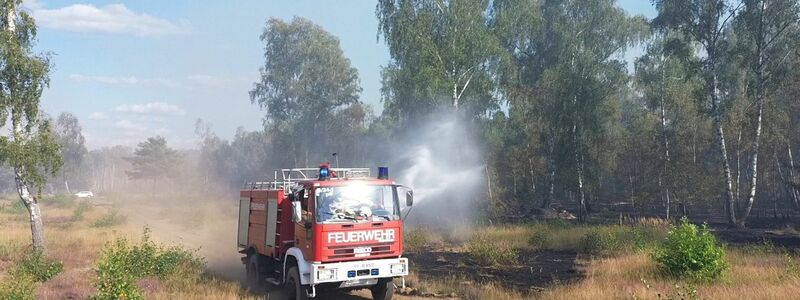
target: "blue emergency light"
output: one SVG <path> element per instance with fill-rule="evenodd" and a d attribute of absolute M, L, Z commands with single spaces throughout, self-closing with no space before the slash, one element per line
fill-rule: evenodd
<path fill-rule="evenodd" d="M 328 179 L 329 175 L 329 168 L 326 166 L 322 167 L 320 167 L 319 172 L 319 179 L 322 180 Z"/>
<path fill-rule="evenodd" d="M 388 167 L 378 167 L 378 179 L 388 179 L 389 177 L 389 172 Z"/>

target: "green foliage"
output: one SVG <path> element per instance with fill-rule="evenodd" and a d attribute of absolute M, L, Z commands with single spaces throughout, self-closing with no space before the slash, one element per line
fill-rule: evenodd
<path fill-rule="evenodd" d="M 719 278 L 728 267 L 723 249 L 718 243 L 716 239 L 708 230 L 706 224 L 699 228 L 693 224 L 689 223 L 688 219 L 683 218 L 680 225 L 672 229 L 662 246 L 653 253 L 653 257 L 661 270 L 667 274 L 677 277 L 700 281 L 711 281 Z"/>
<path fill-rule="evenodd" d="M 55 122 L 54 131 L 57 141 L 61 147 L 61 151 L 64 161 L 64 165 L 61 173 L 62 181 L 66 181 L 71 185 L 87 185 L 87 170 L 80 170 L 84 165 L 88 155 L 88 152 L 85 146 L 85 139 L 83 135 L 81 126 L 77 117 L 70 113 L 66 112 L 61 112 Z"/>
<path fill-rule="evenodd" d="M 21 276 L 28 276 L 33 280 L 37 282 L 44 282 L 63 272 L 63 265 L 61 262 L 48 259 L 41 251 L 35 251 L 25 256 L 17 263 L 13 272 L 14 273 Z"/>
<path fill-rule="evenodd" d="M 531 226 L 528 244 L 530 248 L 537 249 L 570 250 L 600 256 L 616 256 L 649 249 L 656 247 L 666 236 L 667 228 L 660 226 L 621 226 L 609 225 L 605 226 L 589 225 L 573 225 L 569 223 L 557 222 L 553 223 L 537 224 Z"/>
<path fill-rule="evenodd" d="M 44 282 L 61 273 L 64 265 L 60 262 L 51 260 L 45 257 L 41 251 L 35 251 L 27 254 L 17 261 L 3 281 L 0 281 L 0 299 L 17 300 L 31 300 L 35 299 L 35 282 Z M 9 253 L 3 253 L 6 246 L 0 246 L 0 259 L 12 257 Z M 23 247 L 16 247 L 16 251 L 23 251 Z"/>
<path fill-rule="evenodd" d="M 800 278 L 800 262 L 797 261 L 795 257 L 788 253 L 784 253 L 784 257 L 786 268 L 785 272 L 785 276 L 788 277 Z"/>
<path fill-rule="evenodd" d="M 546 249 L 551 243 L 551 238 L 550 234 L 538 231 L 534 231 L 536 232 L 532 233 L 530 238 L 529 239 L 529 245 L 534 249 Z"/>
<path fill-rule="evenodd" d="M 590 230 L 581 240 L 580 247 L 583 252 L 595 255 L 610 255 L 621 250 L 623 245 L 617 235 L 610 231 Z"/>
<path fill-rule="evenodd" d="M 92 202 L 88 200 L 82 200 L 84 201 L 79 201 L 77 205 L 74 209 L 72 218 L 76 221 L 82 220 L 85 213 L 92 210 L 94 206 Z"/>
<path fill-rule="evenodd" d="M 132 244 L 124 239 L 120 239 L 105 248 L 97 269 L 98 280 L 95 285 L 99 292 L 92 299 L 143 299 L 142 292 L 135 283 L 139 279 L 152 276 L 164 280 L 181 283 L 185 283 L 198 280 L 205 266 L 205 262 L 197 256 L 195 252 L 176 247 L 165 248 L 156 245 L 150 239 L 150 229 L 145 229 L 142 239 L 139 244 Z"/>
<path fill-rule="evenodd" d="M 11 201 L 8 205 L 3 205 L 3 210 L 8 212 L 12 214 L 25 214 L 29 213 L 25 205 L 21 200 L 17 199 Z"/>
<path fill-rule="evenodd" d="M 403 241 L 403 245 L 404 251 L 413 252 L 421 250 L 428 245 L 429 241 L 429 237 L 428 233 L 420 229 L 404 231 Z"/>
<path fill-rule="evenodd" d="M 507 56 L 500 46 L 496 35 L 492 33 L 484 14 L 490 8 L 488 0 L 470 1 L 396 0 L 380 0 L 376 9 L 379 25 L 379 31 L 387 44 L 392 61 L 382 71 L 384 84 L 382 89 L 385 115 L 402 123 L 438 110 L 459 110 L 472 119 L 498 109 L 498 99 L 495 95 L 495 78 L 493 72 Z"/>
<path fill-rule="evenodd" d="M 34 20 L 26 11 L 18 7 L 21 1 L 11 0 L 0 6 L 0 15 L 5 16 L 14 12 L 15 31 L 10 30 L 8 22 L 0 22 L 0 75 L 0 127 L 11 128 L 12 135 L 0 137 L 0 163 L 24 171 L 19 174 L 33 191 L 39 191 L 44 185 L 48 176 L 52 176 L 62 165 L 59 146 L 54 140 L 49 120 L 42 118 L 39 110 L 42 91 L 49 83 L 50 62 L 48 57 L 33 54 L 33 46 L 37 32 Z M 10 120 L 12 124 L 6 124 Z"/>
<path fill-rule="evenodd" d="M 34 290 L 34 285 L 35 283 L 33 279 L 30 275 L 22 274 L 11 274 L 10 278 L 6 278 L 2 281 L 0 281 L 0 299 L 9 300 L 31 300 L 35 299 Z"/>
<path fill-rule="evenodd" d="M 135 180 L 144 179 L 150 179 L 154 180 L 164 176 L 173 175 L 181 158 L 180 154 L 167 146 L 167 141 L 163 136 L 149 137 L 146 141 L 139 143 L 134 153 L 134 156 L 126 159 L 133 165 L 133 171 L 125 171 L 130 178 Z"/>
<path fill-rule="evenodd" d="M 108 213 L 95 221 L 92 225 L 94 227 L 108 227 L 121 225 L 127 223 L 127 216 L 120 213 L 116 210 L 113 210 Z"/>
<path fill-rule="evenodd" d="M 517 250 L 512 247 L 507 242 L 494 240 L 484 235 L 474 235 L 467 243 L 467 256 L 474 262 L 483 266 L 507 266 L 516 264 L 518 255 Z"/>
<path fill-rule="evenodd" d="M 362 89 L 359 84 L 358 71 L 344 55 L 337 38 L 318 25 L 304 18 L 295 17 L 289 22 L 270 17 L 260 38 L 264 44 L 264 66 L 260 69 L 261 75 L 260 80 L 254 84 L 254 89 L 250 91 L 250 100 L 266 111 L 265 126 L 270 134 L 273 151 L 268 159 L 280 162 L 317 161 L 328 159 L 331 149 L 346 150 L 348 149 L 332 147 L 346 145 L 337 143 L 338 139 L 346 136 L 338 135 L 336 131 L 357 130 L 365 124 L 367 114 L 361 113 L 365 108 L 358 100 Z M 342 117 L 348 120 L 343 128 L 334 125 L 320 126 L 321 122 L 339 122 Z M 355 114 L 346 111 L 354 108 Z M 243 160 L 242 164 L 253 164 Z M 306 157 L 299 157 L 301 152 Z"/>

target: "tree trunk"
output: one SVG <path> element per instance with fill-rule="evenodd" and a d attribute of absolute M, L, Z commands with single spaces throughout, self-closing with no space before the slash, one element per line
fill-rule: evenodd
<path fill-rule="evenodd" d="M 459 103 L 458 93 L 457 90 L 458 85 L 459 84 L 455 83 L 453 85 L 453 99 L 452 104 L 455 111 L 458 111 Z"/>
<path fill-rule="evenodd" d="M 549 186 L 548 195 L 543 202 L 541 206 L 542 210 L 550 207 L 554 200 L 554 189 L 556 169 L 554 155 L 554 145 L 555 143 L 552 136 L 549 139 L 548 152 L 548 156 L 547 161 L 550 169 L 549 176 L 548 181 L 549 179 Z"/>
<path fill-rule="evenodd" d="M 737 221 L 735 209 L 734 197 L 732 189 L 732 179 L 731 172 L 724 133 L 721 112 L 719 105 L 718 92 L 718 77 L 716 73 L 715 63 L 712 61 L 710 95 L 711 107 L 715 129 L 716 140 L 718 144 L 720 153 L 721 165 L 725 183 L 725 199 L 724 199 L 728 221 L 732 225 L 736 225 Z M 713 50 L 709 52 L 709 57 L 713 57 L 717 54 Z"/>
<path fill-rule="evenodd" d="M 33 250 L 44 252 L 46 249 L 44 238 L 44 229 L 41 212 L 36 198 L 30 192 L 29 186 L 25 179 L 25 171 L 23 166 L 14 166 L 15 182 L 18 194 L 21 200 L 28 210 L 32 237 L 32 242 Z M 22 112 L 12 110 L 12 119 L 13 135 L 14 141 L 24 145 L 26 138 L 22 123 Z M 12 1 L 10 5 L 7 16 L 7 23 L 9 32 L 14 33 L 16 16 L 15 9 L 15 5 Z"/>
<path fill-rule="evenodd" d="M 19 166 L 14 169 L 16 187 L 21 200 L 28 210 L 32 237 L 32 243 L 34 251 L 45 251 L 44 230 L 40 208 L 37 200 L 30 192 L 28 185 L 23 178 L 24 171 Z"/>
<path fill-rule="evenodd" d="M 670 158 L 669 147 L 669 143 L 666 122 L 666 111 L 664 97 L 665 94 L 664 87 L 666 79 L 665 75 L 664 64 L 665 61 L 662 55 L 662 80 L 660 100 L 660 111 L 661 125 L 664 148 L 664 165 L 663 169 L 664 173 L 664 190 L 666 198 L 666 219 L 670 219 L 670 185 L 671 183 L 669 171 Z"/>
<path fill-rule="evenodd" d="M 586 206 L 584 189 L 583 176 L 583 164 L 582 155 L 580 151 L 577 128 L 577 120 L 573 120 L 573 126 L 572 130 L 574 147 L 576 168 L 577 174 L 577 183 L 579 202 L 579 217 L 580 221 L 585 222 L 587 218 L 586 213 L 587 213 Z"/>
<path fill-rule="evenodd" d="M 765 6 L 765 2 L 760 0 L 759 7 L 761 11 L 759 22 L 759 36 L 756 43 L 757 48 L 756 51 L 757 56 L 756 73 L 756 93 L 755 97 L 756 105 L 756 121 L 753 150 L 751 166 L 752 173 L 750 189 L 744 213 L 741 217 L 741 225 L 743 226 L 752 209 L 756 194 L 758 171 L 758 162 L 760 139 L 762 128 L 763 110 L 765 99 L 765 77 L 764 46 L 763 30 Z"/>
<path fill-rule="evenodd" d="M 795 178 L 794 173 L 795 166 L 794 164 L 790 140 L 787 139 L 787 149 L 789 161 L 789 184 L 793 202 L 795 210 L 800 210 L 800 189 L 794 186 L 795 182 Z"/>

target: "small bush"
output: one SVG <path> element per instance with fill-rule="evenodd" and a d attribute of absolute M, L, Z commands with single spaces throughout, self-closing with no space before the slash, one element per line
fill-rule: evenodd
<path fill-rule="evenodd" d="M 31 279 L 37 282 L 44 282 L 63 272 L 63 265 L 61 262 L 48 259 L 41 251 L 36 251 L 25 256 L 18 262 L 14 271 L 15 274 L 23 277 L 30 276 Z"/>
<path fill-rule="evenodd" d="M 98 280 L 95 285 L 98 291 L 93 299 L 139 299 L 143 297 L 142 292 L 136 284 L 137 280 L 147 277 L 155 277 L 175 283 L 185 284 L 195 282 L 199 279 L 205 265 L 204 261 L 196 256 L 195 252 L 176 247 L 164 248 L 157 246 L 150 240 L 149 229 L 145 229 L 141 242 L 133 245 L 124 239 L 120 239 L 105 249 L 97 267 Z"/>
<path fill-rule="evenodd" d="M 0 281 L 0 299 L 9 300 L 31 300 L 35 299 L 34 290 L 34 280 L 29 275 L 21 274 L 12 274 L 8 280 Z"/>
<path fill-rule="evenodd" d="M 95 221 L 92 225 L 94 227 L 108 227 L 121 225 L 127 223 L 127 216 L 120 214 L 117 210 L 113 210 L 101 218 L 100 218 Z"/>
<path fill-rule="evenodd" d="M 500 241 L 492 240 L 482 235 L 477 235 L 468 241 L 467 248 L 467 254 L 469 258 L 479 265 L 488 266 L 508 265 L 515 264 L 517 259 L 517 251 L 504 241 Z"/>
<path fill-rule="evenodd" d="M 541 249 L 545 249 L 549 247 L 551 241 L 551 237 L 547 232 L 541 231 L 533 232 L 528 241 L 531 248 L 537 250 Z"/>
<path fill-rule="evenodd" d="M 17 199 L 16 200 L 12 200 L 10 204 L 3 207 L 3 210 L 9 213 L 14 214 L 25 214 L 29 213 L 25 205 L 21 200 Z"/>
<path fill-rule="evenodd" d="M 618 252 L 622 249 L 622 244 L 618 238 L 613 232 L 593 229 L 587 232 L 580 242 L 580 247 L 583 252 L 595 255 L 601 255 L 606 256 Z"/>
<path fill-rule="evenodd" d="M 410 252 L 418 251 L 427 245 L 429 241 L 429 237 L 427 233 L 422 230 L 416 229 L 418 230 L 412 230 L 404 232 L 403 242 L 404 250 Z"/>
<path fill-rule="evenodd" d="M 89 211 L 93 208 L 93 204 L 89 201 L 88 200 L 86 201 L 80 201 L 74 209 L 72 218 L 76 221 L 82 220 L 85 213 Z"/>
<path fill-rule="evenodd" d="M 671 229 L 661 248 L 654 252 L 653 257 L 662 271 L 672 276 L 699 281 L 711 281 L 720 277 L 728 266 L 725 260 L 725 254 L 723 249 L 718 243 L 716 239 L 708 230 L 706 224 L 699 228 L 695 225 L 689 223 L 687 219 L 683 218 L 680 225 Z"/>
<path fill-rule="evenodd" d="M 787 277 L 792 277 L 796 278 L 800 277 L 800 263 L 797 261 L 795 259 L 791 254 L 785 252 L 784 256 L 785 264 L 786 264 L 785 275 Z"/>

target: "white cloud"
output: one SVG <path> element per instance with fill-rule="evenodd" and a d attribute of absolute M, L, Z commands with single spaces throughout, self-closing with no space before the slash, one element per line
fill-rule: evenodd
<path fill-rule="evenodd" d="M 251 83 L 250 79 L 242 77 L 228 77 L 211 75 L 203 74 L 197 74 L 191 75 L 186 78 L 187 82 L 194 86 L 199 86 L 212 87 L 216 88 L 228 86 L 236 84 L 247 84 Z"/>
<path fill-rule="evenodd" d="M 40 26 L 48 28 L 79 32 L 95 32 L 115 34 L 130 34 L 138 36 L 157 36 L 181 34 L 189 33 L 188 22 L 184 21 L 176 22 L 151 16 L 145 13 L 138 13 L 130 10 L 123 4 L 110 4 L 100 7 L 89 4 L 75 4 L 55 9 L 46 9 L 42 4 L 35 1 L 26 1 L 25 6 L 30 10 Z"/>
<path fill-rule="evenodd" d="M 102 112 L 93 112 L 89 114 L 88 118 L 92 120 L 104 120 L 109 118 L 109 117 L 106 113 Z"/>
<path fill-rule="evenodd" d="M 114 125 L 116 128 L 128 131 L 143 131 L 147 130 L 147 126 L 143 124 L 138 123 L 128 120 L 124 119 L 116 122 Z"/>
<path fill-rule="evenodd" d="M 186 112 L 180 107 L 176 105 L 163 102 L 150 102 L 152 103 L 140 104 L 126 104 L 120 105 L 115 108 L 115 111 L 120 112 L 130 113 L 147 114 L 163 114 L 182 115 Z"/>
<path fill-rule="evenodd" d="M 169 79 L 159 78 L 141 79 L 135 76 L 92 76 L 77 74 L 71 74 L 68 79 L 78 82 L 100 83 L 103 84 L 124 86 L 137 85 L 158 86 L 175 87 L 179 87 L 181 84 Z"/>

